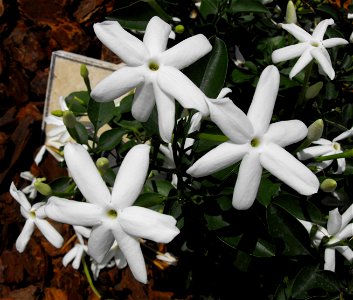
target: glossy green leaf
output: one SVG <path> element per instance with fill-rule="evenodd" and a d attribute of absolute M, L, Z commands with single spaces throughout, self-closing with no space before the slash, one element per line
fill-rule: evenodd
<path fill-rule="evenodd" d="M 258 239 L 257 243 L 256 244 L 254 252 L 252 254 L 253 256 L 260 257 L 270 257 L 275 256 L 275 251 L 276 249 L 274 245 L 262 239 Z"/>
<path fill-rule="evenodd" d="M 257 195 L 257 199 L 260 203 L 266 207 L 269 205 L 273 197 L 279 193 L 281 184 L 279 183 L 274 183 L 268 178 L 264 178 L 264 176 L 261 180 Z"/>
<path fill-rule="evenodd" d="M 230 11 L 233 13 L 252 12 L 257 13 L 265 13 L 269 12 L 267 8 L 261 3 L 255 0 L 233 0 L 231 4 Z"/>
<path fill-rule="evenodd" d="M 79 91 L 71 93 L 70 93 L 65 99 L 66 104 L 71 111 L 75 113 L 73 114 L 79 115 L 83 114 L 87 112 L 87 108 L 90 97 L 89 93 L 86 91 Z"/>
<path fill-rule="evenodd" d="M 142 193 L 137 199 L 134 204 L 135 206 L 150 207 L 162 204 L 165 201 L 166 197 L 157 193 Z"/>
<path fill-rule="evenodd" d="M 219 5 L 221 1 L 219 0 L 203 0 L 202 2 L 201 0 L 200 12 L 203 18 L 207 18 L 207 16 L 217 14 L 218 8 Z"/>
<path fill-rule="evenodd" d="M 100 137 L 97 145 L 100 151 L 108 151 L 113 149 L 120 143 L 123 136 L 126 132 L 127 131 L 121 128 L 114 128 L 112 129 L 104 132 Z"/>
<path fill-rule="evenodd" d="M 220 229 L 225 227 L 229 225 L 229 223 L 223 220 L 222 216 L 220 215 L 215 216 L 211 215 L 209 215 L 205 214 L 204 216 L 206 220 L 208 229 L 211 230 L 211 231 Z"/>
<path fill-rule="evenodd" d="M 114 116 L 115 110 L 114 112 L 115 106 L 113 101 L 107 102 L 102 103 L 94 101 L 93 99 L 90 99 L 88 104 L 88 108 L 87 110 L 88 116 L 94 127 L 96 131 L 104 125 L 108 123 Z"/>
<path fill-rule="evenodd" d="M 71 196 L 75 194 L 75 189 L 76 185 L 73 181 L 71 177 L 59 177 L 50 183 L 50 186 L 52 190 L 53 194 L 52 193 L 53 196 L 62 197 L 67 197 Z"/>
<path fill-rule="evenodd" d="M 76 123 L 74 128 L 67 128 L 68 131 L 71 137 L 79 143 L 82 144 L 88 144 L 88 133 L 86 128 L 83 124 L 78 121 Z"/>

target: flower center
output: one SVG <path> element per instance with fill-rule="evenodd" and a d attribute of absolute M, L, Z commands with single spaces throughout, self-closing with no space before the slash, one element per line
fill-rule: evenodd
<path fill-rule="evenodd" d="M 260 144 L 260 139 L 258 138 L 253 138 L 250 143 L 252 147 L 258 147 Z"/>
<path fill-rule="evenodd" d="M 34 219 L 35 217 L 36 219 L 36 213 L 34 211 L 30 211 L 29 214 L 30 217 Z"/>
<path fill-rule="evenodd" d="M 155 61 L 150 61 L 148 65 L 149 69 L 152 71 L 157 71 L 159 68 L 158 62 L 157 64 Z"/>
<path fill-rule="evenodd" d="M 336 142 L 334 143 L 333 144 L 333 148 L 338 151 L 339 150 L 341 149 L 340 144 Z"/>
<path fill-rule="evenodd" d="M 118 214 L 118 212 L 116 210 L 112 209 L 108 211 L 107 212 L 107 216 L 113 219 L 117 218 Z"/>
<path fill-rule="evenodd" d="M 314 47 L 319 47 L 320 46 L 320 42 L 318 41 L 311 41 L 311 45 Z"/>

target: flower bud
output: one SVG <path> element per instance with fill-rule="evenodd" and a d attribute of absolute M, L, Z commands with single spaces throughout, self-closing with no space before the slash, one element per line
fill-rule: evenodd
<path fill-rule="evenodd" d="M 294 5 L 292 1 L 288 1 L 286 10 L 285 23 L 289 24 L 294 23 L 294 24 L 297 23 L 297 19 L 296 10 Z"/>
<path fill-rule="evenodd" d="M 308 129 L 307 139 L 311 142 L 320 139 L 323 133 L 324 125 L 324 123 L 322 119 L 318 119 L 309 126 Z"/>
<path fill-rule="evenodd" d="M 63 121 L 66 127 L 69 128 L 74 128 L 76 124 L 76 118 L 72 111 L 71 111 L 68 110 L 63 112 Z"/>
<path fill-rule="evenodd" d="M 35 181 L 34 186 L 39 193 L 45 196 L 50 196 L 52 194 L 52 190 L 50 186 L 47 184 L 43 182 L 44 180 L 45 182 L 46 178 L 39 178 Z"/>
<path fill-rule="evenodd" d="M 179 34 L 182 34 L 183 33 L 185 29 L 183 25 L 179 24 L 180 25 L 175 26 L 174 31 Z"/>
<path fill-rule="evenodd" d="M 63 115 L 63 111 L 61 110 L 54 110 L 50 113 L 53 115 L 57 117 L 62 117 Z"/>
<path fill-rule="evenodd" d="M 86 65 L 85 64 L 81 64 L 80 71 L 80 75 L 84 78 L 88 78 L 89 73 Z"/>
<path fill-rule="evenodd" d="M 337 183 L 334 179 L 328 178 L 327 177 L 320 185 L 320 189 L 325 192 L 331 192 L 335 191 L 336 187 L 337 187 Z"/>
<path fill-rule="evenodd" d="M 110 166 L 109 161 L 106 157 L 101 157 L 96 161 L 96 165 L 99 171 L 102 172 L 106 171 Z"/>
<path fill-rule="evenodd" d="M 321 81 L 320 81 L 316 83 L 307 88 L 305 95 L 306 100 L 307 99 L 311 99 L 316 97 L 319 93 L 323 86 L 323 82 Z"/>

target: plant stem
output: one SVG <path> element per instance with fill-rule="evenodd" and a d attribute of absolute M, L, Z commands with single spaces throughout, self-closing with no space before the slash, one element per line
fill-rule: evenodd
<path fill-rule="evenodd" d="M 83 256 L 82 261 L 83 267 L 85 275 L 90 286 L 92 290 L 99 299 L 103 298 L 102 297 L 101 295 L 94 285 L 93 282 L 92 278 L 88 269 L 88 267 L 86 263 L 85 259 Z"/>
<path fill-rule="evenodd" d="M 351 150 L 347 150 L 341 153 L 330 155 L 317 157 L 316 156 L 315 161 L 320 162 L 328 160 L 338 159 L 339 158 L 352 158 L 353 156 L 353 149 L 349 149 Z"/>

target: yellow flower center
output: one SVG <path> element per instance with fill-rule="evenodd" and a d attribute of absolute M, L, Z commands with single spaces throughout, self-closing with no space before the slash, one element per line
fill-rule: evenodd
<path fill-rule="evenodd" d="M 339 143 L 335 142 L 334 144 L 333 142 L 333 148 L 336 150 L 340 150 L 341 148 Z"/>
<path fill-rule="evenodd" d="M 34 211 L 30 211 L 29 214 L 30 217 L 34 219 L 35 217 L 36 219 L 36 213 Z"/>
<path fill-rule="evenodd" d="M 156 71 L 160 68 L 159 67 L 158 63 L 157 63 L 153 61 L 150 61 L 148 66 L 151 71 Z"/>
<path fill-rule="evenodd" d="M 107 212 L 107 216 L 113 219 L 117 218 L 118 214 L 118 212 L 116 210 L 112 209 L 108 211 Z"/>
<path fill-rule="evenodd" d="M 316 41 L 311 41 L 311 45 L 314 47 L 319 47 L 320 46 L 320 42 Z"/>
<path fill-rule="evenodd" d="M 258 147 L 260 144 L 260 139 L 256 138 L 253 138 L 250 143 L 252 147 Z"/>

